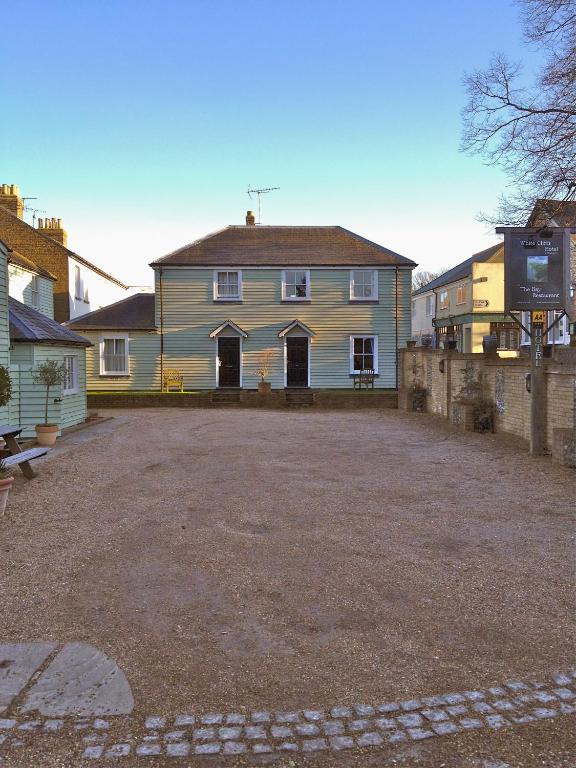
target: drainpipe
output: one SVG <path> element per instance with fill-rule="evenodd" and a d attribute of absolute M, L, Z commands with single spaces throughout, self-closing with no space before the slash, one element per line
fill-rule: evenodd
<path fill-rule="evenodd" d="M 396 351 L 395 358 L 395 368 L 396 390 L 398 390 L 399 382 L 399 357 L 398 342 L 399 338 L 398 331 L 398 265 L 395 268 L 395 343 L 395 347 Z"/>
<path fill-rule="evenodd" d="M 163 281 L 162 283 L 163 270 L 161 266 L 159 268 L 159 286 L 160 308 L 160 381 L 161 391 L 163 391 L 163 366 L 164 344 L 163 319 Z"/>

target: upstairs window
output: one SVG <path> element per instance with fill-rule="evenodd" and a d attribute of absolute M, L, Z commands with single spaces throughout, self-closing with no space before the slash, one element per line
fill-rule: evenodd
<path fill-rule="evenodd" d="M 63 395 L 70 395 L 78 393 L 79 389 L 78 378 L 78 355 L 64 355 L 65 375 L 65 379 L 63 385 Z"/>
<path fill-rule="evenodd" d="M 441 291 L 439 295 L 439 308 L 442 309 L 446 309 L 449 307 L 448 292 L 448 291 L 444 290 L 446 291 Z"/>
<path fill-rule="evenodd" d="M 350 374 L 359 373 L 364 370 L 371 370 L 378 374 L 378 336 L 350 336 Z"/>
<path fill-rule="evenodd" d="M 285 270 L 282 274 L 282 299 L 286 301 L 300 301 L 310 299 L 310 272 L 307 270 Z"/>
<path fill-rule="evenodd" d="M 462 285 L 457 288 L 456 300 L 456 304 L 459 305 L 465 304 L 467 300 L 467 290 L 465 285 Z"/>
<path fill-rule="evenodd" d="M 84 299 L 83 283 L 81 274 L 80 267 L 76 265 L 75 268 L 75 299 L 83 301 Z"/>
<path fill-rule="evenodd" d="M 427 296 L 426 299 L 426 316 L 431 317 L 433 314 L 433 296 Z"/>
<path fill-rule="evenodd" d="M 232 271 L 214 271 L 214 299 L 224 301 L 237 300 L 241 300 L 241 272 L 237 270 Z"/>
<path fill-rule="evenodd" d="M 350 274 L 350 300 L 377 300 L 378 294 L 377 271 L 373 270 L 352 270 Z"/>
<path fill-rule="evenodd" d="M 119 336 L 117 337 L 103 337 L 100 342 L 100 375 L 128 375 L 129 371 L 128 360 L 128 336 Z"/>
<path fill-rule="evenodd" d="M 31 303 L 32 307 L 39 309 L 40 304 L 39 277 L 37 275 L 33 275 L 31 279 Z"/>

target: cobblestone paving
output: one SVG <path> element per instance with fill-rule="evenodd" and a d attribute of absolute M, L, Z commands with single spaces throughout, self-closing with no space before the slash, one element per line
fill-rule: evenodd
<path fill-rule="evenodd" d="M 45 738 L 65 728 L 72 728 L 79 754 L 88 759 L 116 759 L 135 754 L 143 759 L 163 754 L 176 758 L 197 755 L 227 755 L 332 751 L 337 752 L 357 747 L 377 747 L 452 735 L 460 731 L 474 729 L 495 730 L 528 724 L 543 719 L 576 714 L 576 669 L 568 673 L 556 674 L 547 682 L 511 680 L 485 690 L 469 690 L 406 700 L 371 704 L 291 711 L 265 711 L 193 714 L 183 713 L 169 718 L 152 714 L 139 724 L 134 718 L 114 718 L 114 725 L 126 722 L 126 733 L 141 732 L 146 734 L 138 738 L 128 735 L 123 739 L 109 737 L 112 718 L 49 718 L 21 719 L 17 717 L 3 717 L 0 721 L 0 755 L 3 747 L 24 747 L 32 739 Z"/>

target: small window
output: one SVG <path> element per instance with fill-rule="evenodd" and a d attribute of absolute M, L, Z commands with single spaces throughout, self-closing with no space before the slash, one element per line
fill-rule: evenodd
<path fill-rule="evenodd" d="M 79 389 L 78 378 L 78 355 L 64 355 L 65 375 L 65 379 L 63 385 L 63 395 L 70 395 L 78 393 Z"/>
<path fill-rule="evenodd" d="M 441 291 L 439 295 L 439 308 L 442 309 L 447 309 L 449 305 L 448 295 L 448 291 L 444 290 L 446 291 Z"/>
<path fill-rule="evenodd" d="M 426 299 L 426 316 L 431 317 L 433 314 L 433 296 L 427 296 Z"/>
<path fill-rule="evenodd" d="M 467 302 L 467 290 L 465 284 L 457 287 L 456 304 L 461 305 Z"/>
<path fill-rule="evenodd" d="M 214 271 L 214 300 L 228 301 L 241 299 L 241 272 L 237 270 L 232 271 Z"/>
<path fill-rule="evenodd" d="M 82 301 L 84 300 L 84 296 L 82 278 L 81 274 L 80 267 L 76 265 L 75 268 L 75 299 Z"/>
<path fill-rule="evenodd" d="M 411 305 L 412 315 L 413 319 L 416 315 L 416 302 L 417 301 L 413 300 Z"/>
<path fill-rule="evenodd" d="M 377 300 L 378 296 L 377 271 L 373 270 L 352 270 L 350 274 L 350 300 Z"/>
<path fill-rule="evenodd" d="M 284 270 L 282 277 L 282 299 L 289 301 L 298 301 L 305 300 L 310 298 L 310 274 L 308 270 Z"/>
<path fill-rule="evenodd" d="M 110 338 L 102 338 L 100 344 L 100 371 L 101 375 L 128 375 L 128 337 L 112 337 Z"/>
<path fill-rule="evenodd" d="M 350 340 L 350 374 L 359 373 L 364 370 L 371 370 L 378 373 L 378 336 L 352 336 Z"/>
<path fill-rule="evenodd" d="M 39 278 L 37 275 L 33 275 L 31 279 L 31 304 L 33 308 L 39 308 L 40 304 Z"/>

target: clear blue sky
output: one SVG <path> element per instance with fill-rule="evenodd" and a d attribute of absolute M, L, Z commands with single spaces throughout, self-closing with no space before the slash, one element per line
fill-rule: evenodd
<path fill-rule="evenodd" d="M 502 48 L 517 57 L 523 54 L 516 7 L 504 0 L 461 0 L 394 2 L 387 0 L 148 0 L 31 0 L 3 5 L 0 80 L 0 182 L 19 184 L 24 195 L 39 197 L 36 206 L 65 221 L 70 247 L 131 283 L 151 282 L 147 262 L 223 225 L 242 222 L 246 209 L 254 206 L 246 196 L 247 185 L 281 187 L 263 200 L 263 224 L 341 224 L 413 258 L 426 268 L 455 263 L 496 240 L 474 218 L 479 209 L 492 209 L 505 182 L 499 172 L 459 153 L 460 112 L 466 98 L 461 83 L 464 71 L 485 65 L 491 52 Z"/>

